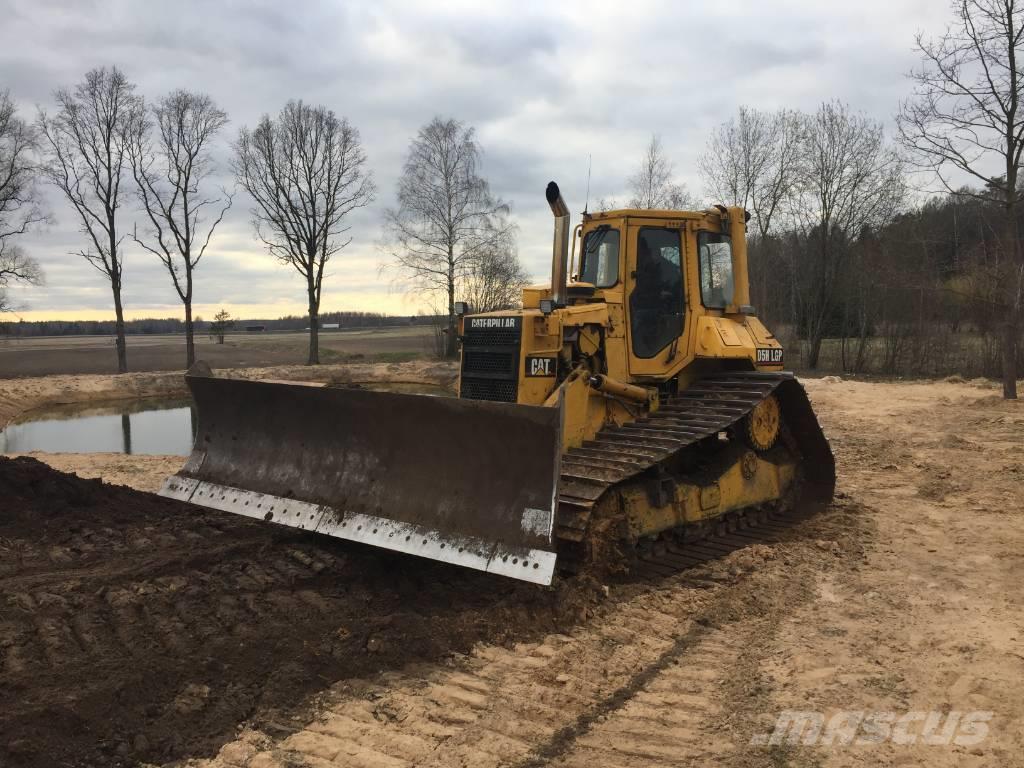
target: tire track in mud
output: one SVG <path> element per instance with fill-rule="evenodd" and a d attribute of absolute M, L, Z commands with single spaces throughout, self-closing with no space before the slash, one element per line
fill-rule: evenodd
<path fill-rule="evenodd" d="M 734 679 L 744 653 L 770 625 L 762 617 L 781 615 L 812 593 L 812 571 L 828 565 L 836 555 L 808 537 L 821 528 L 812 521 L 775 546 L 756 545 L 690 571 L 648 584 L 618 586 L 588 621 L 566 634 L 550 634 L 538 643 L 521 643 L 510 648 L 484 646 L 446 667 L 414 667 L 368 680 L 340 683 L 323 696 L 319 704 L 319 716 L 299 731 L 276 740 L 252 729 L 224 748 L 215 759 L 190 761 L 191 768 L 261 768 L 355 766 L 364 768 L 538 766 L 624 766 L 716 764 L 748 750 L 747 741 L 722 728 L 725 714 L 738 708 L 731 692 L 745 688 Z M 850 511 L 826 513 L 841 518 L 847 537 L 857 538 Z"/>

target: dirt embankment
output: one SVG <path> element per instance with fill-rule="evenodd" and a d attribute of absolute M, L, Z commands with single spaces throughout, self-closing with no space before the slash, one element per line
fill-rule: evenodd
<path fill-rule="evenodd" d="M 0 379 L 0 427 L 31 412 L 53 406 L 86 403 L 105 403 L 142 398 L 184 396 L 188 393 L 182 372 L 163 372 L 159 373 L 130 373 L 118 375 L 69 375 Z M 416 361 L 403 363 L 351 363 L 315 366 L 296 365 L 222 370 L 214 371 L 219 375 L 232 378 L 375 384 L 420 384 L 454 388 L 456 369 L 453 363 L 430 361 Z"/>

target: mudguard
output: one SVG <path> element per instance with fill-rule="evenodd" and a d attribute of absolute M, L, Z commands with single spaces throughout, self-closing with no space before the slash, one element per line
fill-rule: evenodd
<path fill-rule="evenodd" d="M 561 444 L 561 409 L 283 382 L 257 381 L 186 375 L 198 413 L 198 429 L 193 452 L 182 469 L 166 481 L 159 494 L 195 504 L 542 584 L 552 582 L 556 558 L 553 536 Z"/>

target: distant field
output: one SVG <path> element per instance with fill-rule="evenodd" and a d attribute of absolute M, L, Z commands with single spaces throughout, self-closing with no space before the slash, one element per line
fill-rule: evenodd
<path fill-rule="evenodd" d="M 0 377 L 34 376 L 60 374 L 116 373 L 116 355 L 113 336 L 67 336 L 24 339 L 0 339 Z M 320 335 L 320 354 L 322 363 L 340 362 L 350 358 L 371 361 L 403 361 L 430 354 L 432 329 L 428 326 L 344 331 L 322 331 Z M 229 334 L 222 346 L 203 336 L 197 338 L 197 357 L 215 368 L 224 368 L 300 364 L 305 362 L 308 348 L 308 333 L 304 332 Z M 128 364 L 131 371 L 183 370 L 185 361 L 185 341 L 182 335 L 128 336 Z"/>

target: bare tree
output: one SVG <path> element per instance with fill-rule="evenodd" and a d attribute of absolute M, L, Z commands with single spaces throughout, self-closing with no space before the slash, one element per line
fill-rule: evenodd
<path fill-rule="evenodd" d="M 800 238 L 799 247 L 792 249 L 791 257 L 796 260 L 791 272 L 795 281 L 794 298 L 808 341 L 808 365 L 817 368 L 822 341 L 835 312 L 844 274 L 854 242 L 864 230 L 881 225 L 897 213 L 906 193 L 903 169 L 899 156 L 885 141 L 882 124 L 852 111 L 841 102 L 824 103 L 808 120 L 801 148 L 806 164 L 795 190 L 792 215 Z"/>
<path fill-rule="evenodd" d="M 1016 0 L 956 0 L 952 5 L 955 21 L 939 39 L 915 38 L 923 66 L 909 74 L 915 85 L 913 96 L 903 103 L 898 117 L 899 138 L 920 167 L 927 169 L 946 190 L 954 193 L 965 175 L 982 183 L 971 195 L 1000 205 L 1005 213 L 1002 237 L 1002 257 L 995 266 L 995 280 L 1003 286 L 1003 396 L 1008 399 L 1017 398 L 1017 346 L 1020 335 L 1024 294 L 1024 255 L 1020 245 L 1017 219 L 1021 158 L 1024 151 L 1024 117 L 1021 112 L 1024 93 L 1024 73 L 1018 57 L 1024 37 L 1024 7 Z"/>
<path fill-rule="evenodd" d="M 690 208 L 694 202 L 684 184 L 674 182 L 674 165 L 665 153 L 659 135 L 652 135 L 639 168 L 627 181 L 631 196 L 628 203 L 629 208 L 659 210 L 674 210 Z"/>
<path fill-rule="evenodd" d="M 751 212 L 762 238 L 767 236 L 773 221 L 791 195 L 800 174 L 800 148 L 804 119 L 799 113 L 784 109 L 769 113 L 741 106 L 737 117 L 719 126 L 713 133 L 699 162 L 704 183 L 708 193 L 718 201 L 743 207 Z"/>
<path fill-rule="evenodd" d="M 141 237 L 136 229 L 132 236 L 136 243 L 159 258 L 169 273 L 175 290 L 185 307 L 186 368 L 196 362 L 192 306 L 195 270 L 206 251 L 214 231 L 231 205 L 232 195 L 225 191 L 218 197 L 202 190 L 213 171 L 209 145 L 227 122 L 227 115 L 206 95 L 176 89 L 151 107 L 152 119 L 139 120 L 129 146 L 132 170 L 138 189 L 138 196 L 149 225 Z M 156 130 L 155 143 L 152 137 L 154 125 Z M 212 211 L 212 220 L 206 216 L 207 211 Z"/>
<path fill-rule="evenodd" d="M 135 89 L 120 70 L 114 67 L 94 69 L 87 73 L 83 82 L 71 89 L 60 89 L 55 94 L 59 110 L 51 117 L 42 111 L 38 122 L 49 152 L 49 161 L 45 167 L 45 174 L 70 202 L 78 215 L 83 233 L 87 236 L 87 247 L 77 253 L 106 276 L 110 283 L 114 299 L 116 344 L 119 372 L 127 372 L 127 362 L 122 301 L 123 255 L 121 246 L 124 236 L 119 233 L 117 215 L 121 202 L 121 181 L 128 162 L 128 143 L 143 115 L 143 104 Z"/>
<path fill-rule="evenodd" d="M 18 116 L 15 105 L 7 91 L 0 91 L 0 264 L 8 257 L 8 264 L 15 263 L 24 264 L 27 258 L 23 254 L 11 255 L 15 238 L 24 234 L 34 225 L 44 222 L 47 217 L 41 206 L 36 182 L 40 171 L 36 158 L 38 147 L 38 138 L 36 129 Z M 16 276 L 8 273 L 12 279 Z"/>
<path fill-rule="evenodd" d="M 252 214 L 257 236 L 280 261 L 295 268 L 306 280 L 310 329 L 308 364 L 319 364 L 318 332 L 320 300 L 325 267 L 330 259 L 350 243 L 348 215 L 355 210 L 369 204 L 374 198 L 375 188 L 357 130 L 325 106 L 309 106 L 300 101 L 290 101 L 275 120 L 265 114 L 255 129 L 242 128 L 235 144 L 234 170 L 238 181 L 255 200 Z"/>
<path fill-rule="evenodd" d="M 457 290 L 462 298 L 467 301 L 475 312 L 486 312 L 514 308 L 521 305 L 523 287 L 528 284 L 529 278 L 518 257 L 513 237 L 507 237 L 506 242 L 500 243 L 498 247 L 483 252 L 473 265 Z"/>
<path fill-rule="evenodd" d="M 398 208 L 385 211 L 385 238 L 391 245 L 394 264 L 400 274 L 424 292 L 442 297 L 447 306 L 446 355 L 454 356 L 457 350 L 455 300 L 458 287 L 508 236 L 512 226 L 507 220 L 508 206 L 491 194 L 488 182 L 479 175 L 481 150 L 476 142 L 473 129 L 456 120 L 437 117 L 422 128 L 411 143 L 398 188 Z"/>
<path fill-rule="evenodd" d="M 43 283 L 43 273 L 37 261 L 25 254 L 18 244 L 0 244 L 0 288 L 0 312 L 9 312 L 15 308 L 10 302 L 6 290 L 10 284 L 15 282 L 30 285 L 39 285 Z"/>

